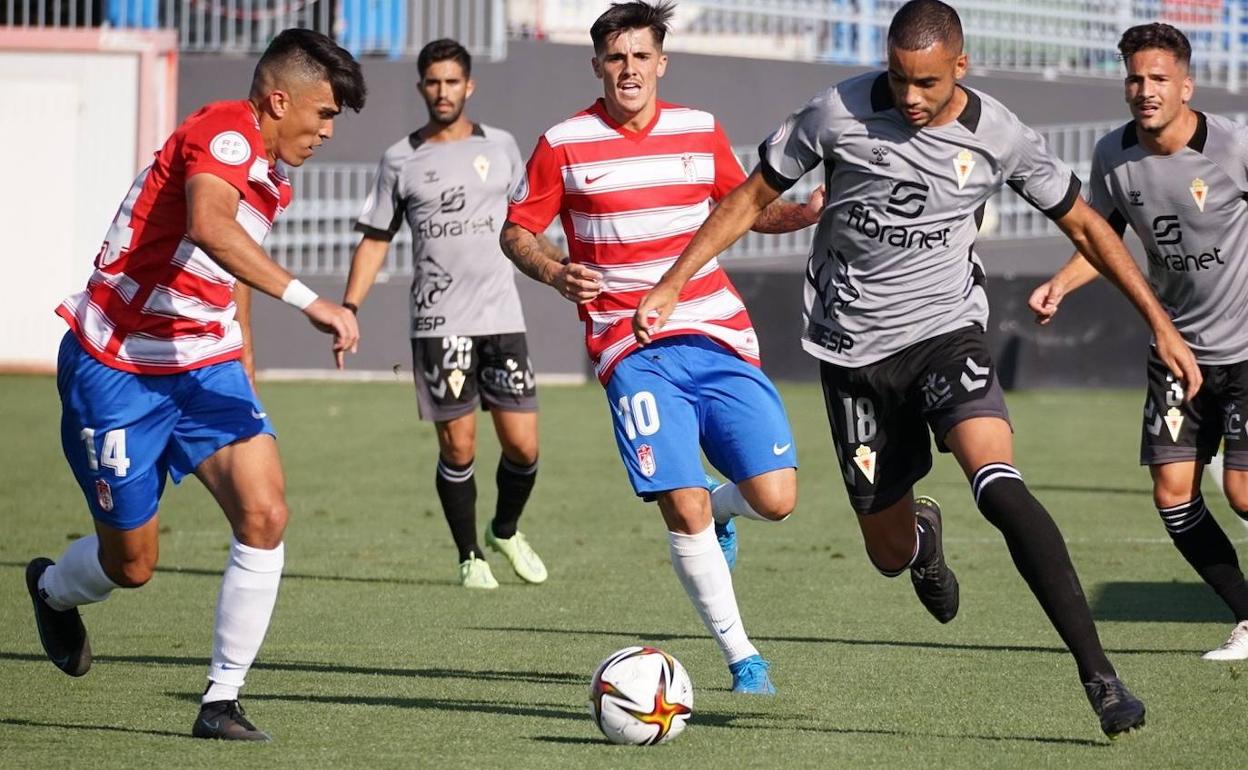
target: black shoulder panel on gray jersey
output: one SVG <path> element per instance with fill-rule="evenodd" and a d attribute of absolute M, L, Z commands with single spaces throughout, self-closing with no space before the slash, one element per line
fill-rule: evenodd
<path fill-rule="evenodd" d="M 1206 116 L 1203 112 L 1196 111 L 1197 121 L 1197 127 L 1187 145 L 1191 149 L 1203 154 L 1208 137 L 1208 128 Z"/>
<path fill-rule="evenodd" d="M 881 73 L 873 82 L 870 94 L 871 109 L 876 112 L 887 110 L 895 107 L 891 91 L 888 85 L 888 77 L 887 73 Z"/>
<path fill-rule="evenodd" d="M 424 142 L 423 138 L 421 138 L 418 131 L 414 131 L 409 135 L 408 140 L 410 146 L 412 150 L 418 149 Z"/>
<path fill-rule="evenodd" d="M 967 94 L 967 103 L 962 111 L 957 118 L 958 122 L 962 124 L 972 133 L 976 133 L 982 114 L 983 107 L 981 98 L 974 92 L 969 89 L 963 88 L 959 86 Z"/>

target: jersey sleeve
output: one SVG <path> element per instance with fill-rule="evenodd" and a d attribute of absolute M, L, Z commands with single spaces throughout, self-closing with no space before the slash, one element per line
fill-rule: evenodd
<path fill-rule="evenodd" d="M 1016 122 L 1017 129 L 1011 145 L 1006 150 L 1004 169 L 1007 184 L 1027 202 L 1053 220 L 1060 219 L 1072 209 L 1080 192 L 1081 184 L 1078 178 L 1063 162 L 1050 152 L 1043 138 L 1034 130 L 1020 122 Z"/>
<path fill-rule="evenodd" d="M 207 173 L 227 181 L 242 194 L 247 194 L 249 187 L 249 171 L 256 153 L 251 141 L 240 131 L 236 120 L 231 120 L 228 114 L 219 115 L 209 114 L 187 127 L 182 146 L 182 151 L 186 181 L 198 174 Z"/>
<path fill-rule="evenodd" d="M 534 233 L 543 233 L 562 207 L 564 187 L 559 159 L 556 151 L 543 136 L 539 139 L 525 170 L 511 196 L 508 211 L 508 220 Z"/>
<path fill-rule="evenodd" d="M 1088 204 L 1107 221 L 1120 237 L 1124 234 L 1126 226 L 1126 219 L 1120 211 L 1109 187 L 1104 153 L 1099 144 L 1093 156 L 1088 187 Z"/>
<path fill-rule="evenodd" d="M 833 129 L 830 105 L 835 90 L 814 99 L 788 117 L 759 147 L 760 169 L 764 178 L 771 187 L 782 192 L 788 190 L 807 172 L 819 165 L 824 159 L 820 136 Z"/>
<path fill-rule="evenodd" d="M 399 178 L 397 165 L 390 158 L 382 156 L 372 187 L 362 207 L 355 229 L 372 239 L 390 242 L 401 228 L 405 211 L 405 201 L 400 193 L 398 184 Z"/>
<path fill-rule="evenodd" d="M 713 150 L 715 178 L 711 193 L 712 200 L 719 201 L 745 180 L 745 171 L 733 150 L 726 134 L 717 120 L 714 127 L 713 138 Z"/>

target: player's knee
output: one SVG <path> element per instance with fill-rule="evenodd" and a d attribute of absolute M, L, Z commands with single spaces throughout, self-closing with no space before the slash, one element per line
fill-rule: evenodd
<path fill-rule="evenodd" d="M 251 504 L 244 509 L 234 535 L 238 541 L 253 548 L 272 549 L 281 544 L 289 514 L 284 500 L 279 497 L 269 500 Z"/>
<path fill-rule="evenodd" d="M 121 587 L 133 589 L 141 587 L 150 581 L 154 574 L 157 560 L 155 554 L 142 554 L 131 557 L 119 559 L 110 564 L 101 563 L 109 579 Z"/>
<path fill-rule="evenodd" d="M 441 459 L 450 464 L 459 467 L 465 466 L 473 462 L 475 458 L 475 442 L 471 438 L 454 440 L 443 442 L 440 448 Z"/>
<path fill-rule="evenodd" d="M 762 516 L 773 521 L 781 521 L 787 518 L 795 510 L 797 499 L 795 486 L 781 487 L 770 490 L 758 501 L 751 506 Z"/>
<path fill-rule="evenodd" d="M 1155 506 L 1159 508 L 1169 508 L 1189 502 L 1199 495 L 1199 490 L 1194 490 L 1191 484 L 1168 478 L 1163 476 L 1155 479 L 1153 492 Z"/>
<path fill-rule="evenodd" d="M 531 442 L 517 443 L 509 442 L 503 444 L 503 455 L 514 465 L 524 467 L 528 467 L 537 462 L 538 456 L 538 448 L 536 442 Z"/>

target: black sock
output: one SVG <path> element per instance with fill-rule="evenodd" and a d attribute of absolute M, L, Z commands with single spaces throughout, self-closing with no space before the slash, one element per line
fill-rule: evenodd
<path fill-rule="evenodd" d="M 1158 510 L 1177 549 L 1202 578 L 1223 600 L 1235 615 L 1236 622 L 1248 619 L 1248 585 L 1240 568 L 1234 548 L 1225 534 L 1205 505 L 1202 496 L 1182 505 Z"/>
<path fill-rule="evenodd" d="M 491 525 L 492 531 L 495 537 L 505 539 L 513 537 L 517 530 L 517 522 L 523 511 L 535 483 L 538 466 L 537 459 L 529 466 L 518 465 L 508 460 L 504 454 L 500 459 L 496 474 L 498 493 L 496 513 Z"/>
<path fill-rule="evenodd" d="M 1104 652 L 1090 610 L 1060 531 L 1047 511 L 1030 493 L 1017 470 L 1006 463 L 993 463 L 980 468 L 973 476 L 972 487 L 978 507 L 987 520 L 1002 532 L 1016 567 L 1075 659 L 1082 683 L 1091 681 L 1094 676 L 1117 676 Z"/>
<path fill-rule="evenodd" d="M 457 548 L 460 563 L 472 557 L 483 558 L 483 553 L 476 542 L 475 506 L 477 494 L 473 462 L 469 461 L 466 465 L 457 466 L 439 457 L 435 483 L 445 516 Z"/>
<path fill-rule="evenodd" d="M 918 566 L 927 565 L 935 555 L 936 549 L 936 532 L 928 527 L 925 521 L 919 517 L 916 521 L 916 528 L 917 546 L 915 555 L 910 566 Z"/>

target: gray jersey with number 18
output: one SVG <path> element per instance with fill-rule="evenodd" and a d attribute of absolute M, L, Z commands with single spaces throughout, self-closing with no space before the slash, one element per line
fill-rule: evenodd
<path fill-rule="evenodd" d="M 970 325 L 986 326 L 988 310 L 982 266 L 973 248 L 985 203 L 1005 183 L 1052 219 L 1063 217 L 1076 202 L 1080 182 L 1063 163 L 1046 150 L 1044 140 L 995 99 L 966 87 L 967 104 L 957 119 L 939 127 L 912 128 L 894 106 L 886 74 L 874 72 L 846 80 L 823 93 L 792 115 L 760 146 L 761 171 L 773 189 L 788 190 L 805 172 L 823 164 L 827 202 L 816 231 L 806 274 L 804 348 L 817 358 L 842 366 L 859 367 L 874 363 L 921 341 Z"/>

